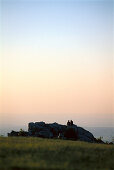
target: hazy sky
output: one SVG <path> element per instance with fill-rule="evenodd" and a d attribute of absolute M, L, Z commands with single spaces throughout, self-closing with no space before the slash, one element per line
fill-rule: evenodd
<path fill-rule="evenodd" d="M 114 103 L 113 99 L 114 91 L 113 76 L 114 72 L 113 57 L 113 17 L 114 13 L 113 5 L 113 1 L 107 0 L 92 1 L 82 0 L 65 0 L 67 1 L 59 0 L 22 0 L 0 0 L 0 12 L 0 37 L 1 35 L 0 45 L 1 52 L 0 61 L 0 124 L 5 127 L 7 125 L 11 126 L 27 124 L 28 122 L 35 121 L 40 121 L 65 123 L 69 119 L 73 119 L 76 124 L 82 126 L 113 126 L 114 120 Z"/>

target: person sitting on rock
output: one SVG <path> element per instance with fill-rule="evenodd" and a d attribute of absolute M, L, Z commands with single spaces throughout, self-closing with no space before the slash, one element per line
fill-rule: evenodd
<path fill-rule="evenodd" d="M 73 121 L 71 119 L 70 123 L 71 127 L 73 125 Z"/>
<path fill-rule="evenodd" d="M 68 119 L 67 126 L 70 126 L 70 121 Z"/>

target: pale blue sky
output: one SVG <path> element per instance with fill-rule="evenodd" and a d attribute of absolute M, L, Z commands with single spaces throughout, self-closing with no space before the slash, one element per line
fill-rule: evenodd
<path fill-rule="evenodd" d="M 67 57 L 69 63 L 69 57 L 71 65 L 77 61 L 82 62 L 85 53 L 85 60 L 88 61 L 84 64 L 89 64 L 90 69 L 94 67 L 94 65 L 101 68 L 101 63 L 103 63 L 103 68 L 107 63 L 112 63 L 112 53 L 113 15 L 112 16 L 113 10 L 112 1 L 66 1 L 40 1 L 12 1 L 8 0 L 8 1 L 2 0 L 2 32 L 3 50 L 7 51 L 12 49 L 13 52 L 18 51 L 21 53 L 25 53 L 26 50 L 28 53 L 37 54 L 39 51 L 40 55 L 43 51 L 47 52 L 47 56 L 53 54 L 58 53 L 57 56 L 48 57 L 47 60 L 49 59 L 49 63 L 51 63 L 52 57 L 57 63 L 58 58 L 65 60 Z M 66 57 L 69 52 L 71 56 Z M 105 56 L 106 52 L 110 57 Z M 15 58 L 20 58 L 16 54 Z M 10 54 L 9 59 L 12 62 Z M 8 57 L 7 53 L 6 59 L 7 61 Z M 107 66 L 110 67 L 110 65 Z"/>
<path fill-rule="evenodd" d="M 44 47 L 45 46 L 56 46 L 60 47 L 61 45 L 66 48 L 70 46 L 71 48 L 75 46 L 80 44 L 85 46 L 85 44 L 90 46 L 91 45 L 98 46 L 98 43 L 101 47 L 101 43 L 104 44 L 104 40 L 107 41 L 107 45 L 109 42 L 109 40 L 112 36 L 112 14 L 113 10 L 112 1 L 84 1 L 86 2 L 80 1 L 67 1 L 69 2 L 61 1 L 57 2 L 53 1 L 21 1 L 17 0 L 13 1 L 9 0 L 8 1 L 2 0 L 2 21 L 3 35 L 5 43 L 9 45 L 29 45 L 33 46 L 39 44 Z M 55 40 L 56 37 L 56 42 Z"/>

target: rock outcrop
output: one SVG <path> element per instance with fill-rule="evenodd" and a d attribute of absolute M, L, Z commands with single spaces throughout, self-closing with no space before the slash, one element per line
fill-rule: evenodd
<path fill-rule="evenodd" d="M 95 142 L 95 138 L 94 138 L 93 134 L 81 127 L 77 127 L 79 126 L 72 124 L 74 125 L 62 125 L 57 123 L 53 123 L 47 124 L 44 122 L 34 122 L 36 123 L 30 122 L 28 125 L 28 135 L 31 136 L 47 138 L 59 138 L 66 139 L 79 140 L 89 142 Z"/>
<path fill-rule="evenodd" d="M 8 136 L 30 136 L 34 137 L 51 138 L 57 138 L 64 139 L 77 140 L 89 142 L 96 143 L 105 143 L 101 140 L 97 140 L 99 139 L 94 138 L 93 134 L 81 127 L 76 126 L 78 125 L 73 124 L 73 121 L 69 122 L 68 120 L 67 125 L 63 125 L 56 123 L 52 123 L 38 122 L 34 122 L 36 123 L 30 122 L 28 125 L 28 132 L 24 131 L 21 128 L 19 132 L 13 131 L 10 133 L 8 133 Z"/>

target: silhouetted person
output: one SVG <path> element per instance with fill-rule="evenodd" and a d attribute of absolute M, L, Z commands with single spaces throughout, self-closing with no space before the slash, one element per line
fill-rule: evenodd
<path fill-rule="evenodd" d="M 68 119 L 67 126 L 70 126 L 70 121 Z"/>
<path fill-rule="evenodd" d="M 71 127 L 73 125 L 73 121 L 71 119 L 70 123 Z"/>

